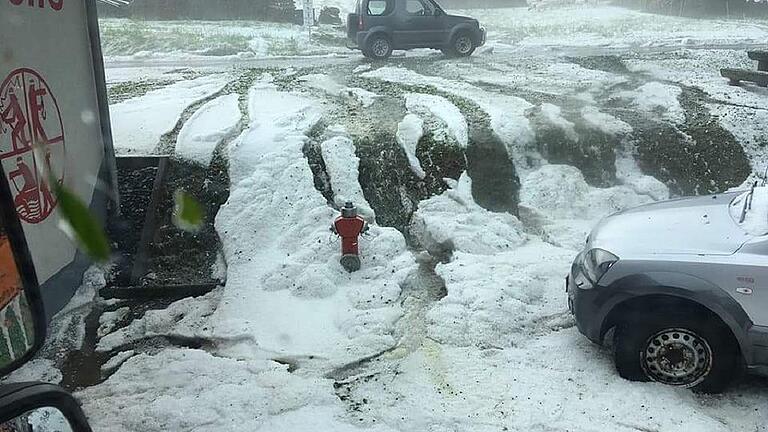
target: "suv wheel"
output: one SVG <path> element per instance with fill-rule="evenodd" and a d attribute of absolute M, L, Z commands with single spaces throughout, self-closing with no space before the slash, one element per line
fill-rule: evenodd
<path fill-rule="evenodd" d="M 676 314 L 676 316 L 652 315 L 617 327 L 614 342 L 616 367 L 622 377 L 635 381 L 653 381 L 669 385 L 711 393 L 721 392 L 730 384 L 739 368 L 739 352 L 738 347 L 728 329 L 721 323 L 703 316 L 692 314 L 687 318 Z"/>
<path fill-rule="evenodd" d="M 369 41 L 366 48 L 365 52 L 367 57 L 378 60 L 382 60 L 386 59 L 391 55 L 392 51 L 392 46 L 390 40 L 384 35 L 374 35 Z"/>
<path fill-rule="evenodd" d="M 460 57 L 466 57 L 471 55 L 475 50 L 476 46 L 472 38 L 471 34 L 464 32 L 460 32 L 454 36 L 451 42 L 450 47 L 448 53 L 453 56 Z"/>

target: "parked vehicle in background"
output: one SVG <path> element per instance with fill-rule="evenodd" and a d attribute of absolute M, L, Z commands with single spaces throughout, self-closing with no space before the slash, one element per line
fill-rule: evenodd
<path fill-rule="evenodd" d="M 603 219 L 588 237 L 585 248 L 574 260 L 567 282 L 568 302 L 581 332 L 597 344 L 603 342 L 610 330 L 614 329 L 615 364 L 620 375 L 630 380 L 651 381 L 710 392 L 722 391 L 742 369 L 764 375 L 768 374 L 768 187 L 763 186 L 748 191 L 681 199 L 651 204 L 618 213 Z"/>
<path fill-rule="evenodd" d="M 406 50 L 416 48 L 427 48 L 438 49 L 447 55 L 459 57 L 470 56 L 477 48 L 485 43 L 486 33 L 477 20 L 472 18 L 447 14 L 434 0 L 358 0 L 355 12 L 348 15 L 347 26 L 348 30 L 349 48 L 361 50 L 366 57 L 380 60 L 388 58 L 394 50 Z"/>

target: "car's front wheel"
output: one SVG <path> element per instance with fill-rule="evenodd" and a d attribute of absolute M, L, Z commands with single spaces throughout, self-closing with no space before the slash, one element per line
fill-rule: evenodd
<path fill-rule="evenodd" d="M 617 370 L 622 377 L 635 381 L 653 381 L 669 385 L 712 393 L 720 392 L 730 384 L 739 369 L 739 349 L 729 330 L 717 318 L 688 313 L 684 316 L 673 312 L 662 315 L 645 315 L 639 319 L 626 322 L 617 326 L 614 338 L 615 359 Z"/>
<path fill-rule="evenodd" d="M 367 44 L 364 54 L 368 57 L 375 60 L 386 60 L 392 53 L 392 46 L 389 38 L 385 35 L 373 35 L 370 39 Z"/>
<path fill-rule="evenodd" d="M 471 55 L 477 47 L 470 33 L 466 32 L 460 32 L 453 37 L 448 48 L 443 50 L 443 52 L 450 56 L 457 57 L 466 57 Z"/>

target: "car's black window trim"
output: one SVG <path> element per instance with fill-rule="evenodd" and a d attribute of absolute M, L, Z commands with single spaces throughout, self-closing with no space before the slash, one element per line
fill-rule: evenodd
<path fill-rule="evenodd" d="M 423 0 L 428 3 L 432 6 L 433 10 L 433 13 L 438 10 L 444 15 L 446 15 L 445 11 L 443 9 L 436 1 L 432 0 Z"/>
<path fill-rule="evenodd" d="M 411 16 L 429 16 L 434 15 L 434 10 L 435 10 L 434 6 L 431 1 L 425 0 L 406 0 L 406 13 Z M 422 14 L 413 13 L 408 10 L 408 6 L 409 2 L 418 2 L 422 7 Z"/>
<path fill-rule="evenodd" d="M 365 12 L 367 16 L 373 16 L 378 17 L 391 15 L 395 9 L 394 3 L 395 5 L 395 0 L 366 0 L 365 5 Z M 375 14 L 371 13 L 370 6 L 370 1 L 381 1 L 386 3 L 386 7 L 381 14 Z"/>

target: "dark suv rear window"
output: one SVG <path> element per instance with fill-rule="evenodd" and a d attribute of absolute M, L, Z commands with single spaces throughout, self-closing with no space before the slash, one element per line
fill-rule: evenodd
<path fill-rule="evenodd" d="M 394 0 L 369 0 L 367 8 L 367 15 L 374 16 L 380 16 L 389 14 L 391 12 Z"/>

